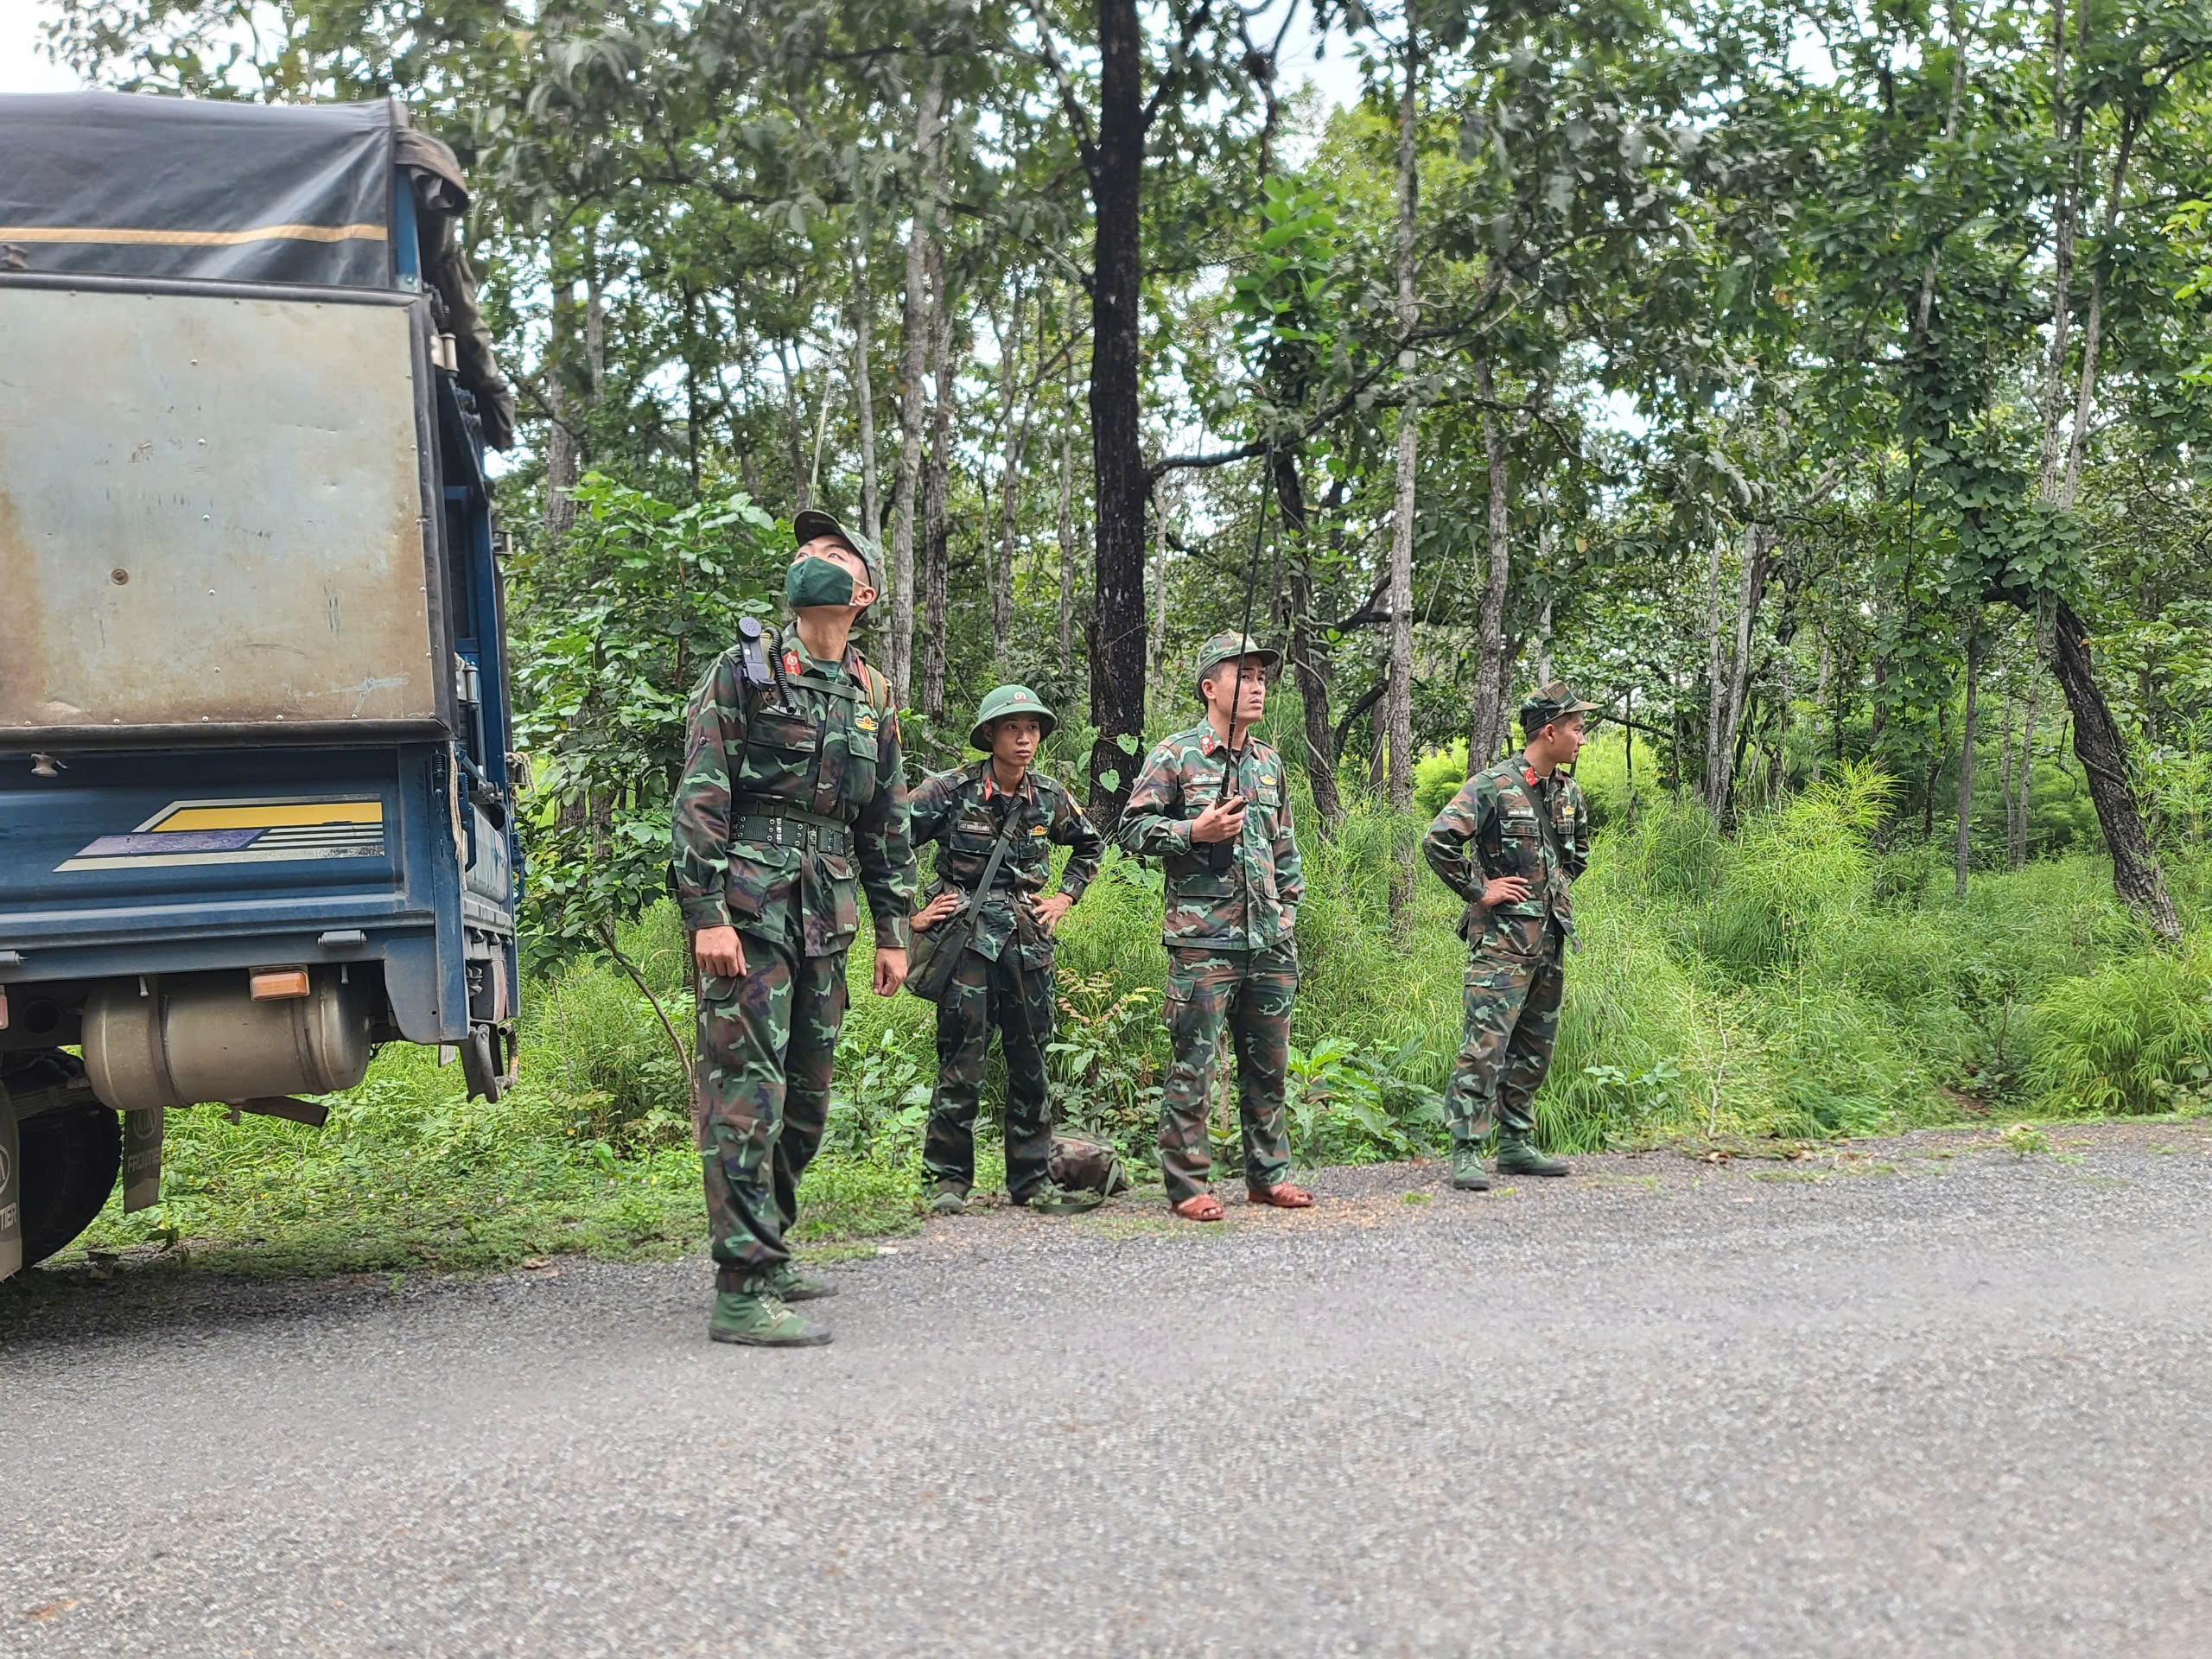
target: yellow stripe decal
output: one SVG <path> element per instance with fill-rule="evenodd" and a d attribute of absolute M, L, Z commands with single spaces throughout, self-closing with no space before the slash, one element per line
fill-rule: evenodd
<path fill-rule="evenodd" d="M 335 226 L 295 223 L 275 225 L 242 231 L 200 231 L 104 227 L 0 226 L 0 242 L 189 246 L 228 246 L 283 239 L 330 243 L 357 239 L 383 241 L 389 238 L 385 225 L 364 222 Z"/>
<path fill-rule="evenodd" d="M 334 824 L 382 824 L 382 803 L 377 799 L 327 803 L 262 804 L 250 803 L 180 807 L 148 828 L 155 832 Z"/>

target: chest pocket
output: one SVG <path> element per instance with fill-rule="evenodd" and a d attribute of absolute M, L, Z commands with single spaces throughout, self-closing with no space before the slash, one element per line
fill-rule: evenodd
<path fill-rule="evenodd" d="M 755 712 L 748 726 L 736 785 L 738 792 L 785 798 L 803 802 L 810 791 L 816 765 L 819 732 L 814 722 L 802 715 L 763 709 Z"/>
<path fill-rule="evenodd" d="M 880 747 L 874 732 L 861 729 L 857 724 L 849 723 L 834 729 L 842 762 L 837 798 L 849 817 L 855 817 L 873 799 L 876 791 Z"/>
<path fill-rule="evenodd" d="M 1503 862 L 1510 868 L 1506 873 L 1540 877 L 1545 873 L 1548 862 L 1541 828 L 1534 817 L 1505 816 L 1499 820 L 1499 845 Z"/>

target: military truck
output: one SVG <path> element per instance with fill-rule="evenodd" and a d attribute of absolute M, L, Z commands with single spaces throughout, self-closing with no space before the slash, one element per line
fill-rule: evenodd
<path fill-rule="evenodd" d="M 472 1092 L 495 1096 L 513 1073 L 518 859 L 501 593 L 486 453 L 512 441 L 513 399 L 493 360 L 457 232 L 468 193 L 453 154 L 391 105 L 283 107 L 93 92 L 0 98 L 0 1279 L 61 1249 L 92 1222 L 122 1178 L 129 1209 L 158 1202 L 164 1114 L 204 1103 L 321 1125 L 321 1096 L 359 1084 L 380 1043 L 438 1045 L 462 1064 Z"/>

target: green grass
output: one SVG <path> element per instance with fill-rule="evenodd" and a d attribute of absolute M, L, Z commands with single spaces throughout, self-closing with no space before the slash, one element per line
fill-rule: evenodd
<path fill-rule="evenodd" d="M 1586 771 L 1607 821 L 1575 899 L 1582 948 L 1572 956 L 1554 1066 L 1536 1105 L 1543 1140 L 1568 1152 L 1678 1141 L 1747 1146 L 1885 1132 L 1949 1121 L 2212 1111 L 2212 962 L 2206 861 L 2170 857 L 2167 874 L 2190 931 L 2181 949 L 2156 949 L 2113 898 L 2103 861 L 2079 855 L 1974 878 L 1956 900 L 1944 861 L 1926 849 L 1872 850 L 1879 781 L 1853 773 L 1719 836 L 1701 811 L 1630 797 L 1600 751 Z M 589 960 L 537 977 L 527 990 L 522 1085 L 498 1105 L 462 1100 L 460 1071 L 404 1046 L 386 1051 L 320 1134 L 266 1119 L 232 1124 L 213 1108 L 171 1114 L 163 1205 L 130 1219 L 110 1209 L 84 1242 L 103 1252 L 168 1240 L 203 1266 L 262 1273 L 488 1270 L 579 1250 L 622 1259 L 664 1257 L 702 1249 L 704 1219 L 681 1068 L 645 995 L 612 964 Z M 1360 1161 L 1439 1149 L 1438 1101 L 1459 1043 L 1465 948 L 1453 933 L 1459 905 L 1424 869 L 1395 931 L 1386 916 L 1390 869 L 1422 824 L 1356 810 L 1332 841 L 1302 818 L 1306 882 L 1294 1044 L 1314 1058 L 1296 1122 L 1313 1155 Z M 1116 858 L 1065 925 L 1059 962 L 1071 1007 L 1054 1088 L 1065 1118 L 1120 1141 L 1140 1180 L 1152 1169 L 1151 1130 L 1166 1050 L 1156 998 L 1163 971 L 1157 873 Z M 805 1185 L 796 1242 L 817 1251 L 912 1229 L 920 1212 L 919 1131 L 933 1066 L 933 1008 L 911 997 L 874 998 L 865 947 L 850 958 L 854 992 L 828 1138 Z M 689 1041 L 690 1014 L 678 923 L 664 905 L 624 929 L 620 943 Z M 988 1122 L 977 1173 L 984 1191 L 1001 1178 Z"/>

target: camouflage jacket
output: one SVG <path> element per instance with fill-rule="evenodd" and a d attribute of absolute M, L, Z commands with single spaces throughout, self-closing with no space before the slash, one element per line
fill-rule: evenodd
<path fill-rule="evenodd" d="M 1232 761 L 1226 747 L 1208 723 L 1162 741 L 1148 755 L 1131 791 L 1116 839 L 1129 853 L 1163 859 L 1166 874 L 1164 939 L 1168 945 L 1259 950 L 1291 938 L 1294 911 L 1303 893 L 1300 858 L 1293 830 L 1286 770 L 1276 750 L 1249 737 L 1243 755 Z M 1224 777 L 1248 802 L 1242 836 L 1228 869 L 1213 868 L 1206 844 L 1192 842 L 1191 822 L 1223 793 Z"/>
<path fill-rule="evenodd" d="M 916 876 L 898 724 L 884 682 L 850 649 L 839 666 L 810 661 L 789 630 L 763 641 L 781 654 L 782 676 L 765 689 L 747 684 L 741 646 L 720 657 L 690 699 L 686 762 L 671 810 L 672 882 L 684 920 L 693 931 L 726 925 L 788 944 L 804 957 L 831 956 L 847 950 L 858 929 L 856 884 L 867 889 L 878 948 L 905 948 Z"/>
<path fill-rule="evenodd" d="M 1104 848 L 1103 840 L 1067 790 L 1032 769 L 1013 793 L 1011 807 L 1019 816 L 1014 836 L 978 917 L 971 947 L 988 958 L 996 960 L 1020 928 L 1023 944 L 1049 950 L 1050 940 L 1028 916 L 1030 903 L 1047 886 L 1052 846 L 1071 848 L 1058 890 L 1077 900 L 1098 871 Z M 921 903 L 951 887 L 973 893 L 1004 823 L 998 814 L 1008 796 L 996 787 L 988 758 L 926 778 L 912 797 L 911 823 L 915 847 L 940 843 L 932 880 L 921 894 Z"/>
<path fill-rule="evenodd" d="M 1549 949 L 1548 934 L 1554 924 L 1564 938 L 1573 937 L 1569 885 L 1587 866 L 1589 841 L 1586 802 L 1573 779 L 1559 773 L 1542 780 L 1518 756 L 1502 760 L 1471 777 L 1427 829 L 1421 849 L 1432 869 L 1467 903 L 1459 930 L 1472 946 L 1534 957 Z M 1486 879 L 1518 875 L 1527 881 L 1528 899 L 1489 909 L 1480 897 Z M 1540 815 L 1548 818 L 1554 833 L 1547 836 Z"/>

